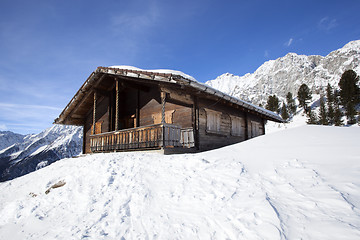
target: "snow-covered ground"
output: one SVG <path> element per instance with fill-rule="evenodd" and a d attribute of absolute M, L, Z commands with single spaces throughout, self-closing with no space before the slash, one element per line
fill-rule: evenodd
<path fill-rule="evenodd" d="M 303 126 L 273 133 L 220 149 L 202 153 L 164 156 L 157 153 L 147 153 L 143 152 L 96 154 L 58 161 L 44 168 L 19 178 L 0 184 L 0 239 L 181 239 L 360 239 L 360 165 L 359 142 L 360 128 L 329 127 L 319 126 Z M 45 195 L 47 188 L 62 181 L 66 182 L 64 186 L 52 189 Z"/>
<path fill-rule="evenodd" d="M 268 121 L 265 126 L 265 130 L 266 134 L 272 133 L 275 132 L 282 130 L 294 128 L 298 127 L 305 126 L 307 125 L 306 120 L 307 122 L 307 118 L 306 113 L 305 115 L 301 109 L 298 114 L 293 116 L 293 118 L 287 123 L 279 123 L 271 121 Z"/>

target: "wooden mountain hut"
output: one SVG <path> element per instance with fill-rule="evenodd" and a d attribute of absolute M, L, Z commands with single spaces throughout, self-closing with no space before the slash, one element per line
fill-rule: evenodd
<path fill-rule="evenodd" d="M 246 140 L 260 135 L 265 134 L 265 124 L 267 120 L 283 122 L 282 118 L 272 112 L 228 95 L 199 82 L 189 76 L 177 71 L 161 70 L 146 71 L 132 67 L 118 66 L 120 67 L 98 67 L 87 79 L 59 116 L 54 123 L 61 124 L 83 126 L 83 153 L 156 149 L 162 149 L 164 153 L 202 151 L 216 148 Z"/>

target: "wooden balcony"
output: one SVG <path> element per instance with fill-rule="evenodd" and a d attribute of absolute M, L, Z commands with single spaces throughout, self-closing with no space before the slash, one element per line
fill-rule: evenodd
<path fill-rule="evenodd" d="M 166 148 L 190 148 L 194 147 L 194 137 L 193 128 L 181 128 L 178 126 L 170 124 L 157 124 L 147 126 L 128 129 L 92 135 L 90 137 L 90 147 L 92 152 L 126 151 L 127 150 L 155 149 Z"/>

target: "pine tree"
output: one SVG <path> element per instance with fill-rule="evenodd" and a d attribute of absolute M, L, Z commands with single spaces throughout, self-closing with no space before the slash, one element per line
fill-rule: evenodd
<path fill-rule="evenodd" d="M 308 119 L 307 120 L 307 124 L 318 124 L 318 119 L 317 115 L 313 110 L 312 112 L 311 108 L 308 108 L 307 111 L 307 115 Z"/>
<path fill-rule="evenodd" d="M 334 101 L 334 94 L 333 89 L 329 83 L 328 84 L 326 90 L 327 102 L 329 103 L 333 103 Z"/>
<path fill-rule="evenodd" d="M 329 123 L 329 124 L 333 124 L 334 122 L 334 110 L 333 105 L 332 103 L 328 103 L 327 106 L 327 119 Z"/>
<path fill-rule="evenodd" d="M 288 106 L 288 113 L 289 111 L 290 115 L 294 115 L 296 112 L 296 107 L 297 109 L 294 98 L 293 97 L 291 92 L 288 92 L 286 96 L 287 108 Z"/>
<path fill-rule="evenodd" d="M 327 97 L 327 118 L 329 123 L 332 124 L 334 123 L 334 106 L 333 108 L 334 102 L 334 93 L 332 88 L 330 84 L 328 84 L 326 89 Z"/>
<path fill-rule="evenodd" d="M 319 123 L 323 125 L 328 125 L 329 121 L 328 123 L 327 113 L 325 105 L 325 101 L 323 96 L 320 97 L 320 101 L 319 118 Z"/>
<path fill-rule="evenodd" d="M 306 84 L 302 84 L 299 89 L 298 92 L 298 97 L 299 105 L 304 108 L 305 112 L 306 112 L 308 108 L 307 107 L 308 102 L 311 101 L 312 97 L 311 98 L 311 93 L 309 88 Z"/>
<path fill-rule="evenodd" d="M 355 107 L 353 102 L 348 102 L 346 106 L 347 111 L 346 109 L 347 124 L 350 124 L 351 125 L 356 123 L 356 119 L 355 116 L 356 112 Z"/>
<path fill-rule="evenodd" d="M 343 125 L 342 115 L 343 117 L 343 115 L 339 105 L 340 103 L 340 102 L 337 91 L 334 91 L 334 122 L 335 126 L 339 126 Z"/>
<path fill-rule="evenodd" d="M 275 95 L 271 95 L 273 96 L 269 96 L 267 101 L 266 108 L 267 109 L 271 111 L 279 113 L 280 112 L 279 105 L 279 100 L 277 96 Z"/>
<path fill-rule="evenodd" d="M 340 107 L 335 107 L 334 114 L 334 122 L 335 126 L 339 126 L 343 125 L 342 115 L 343 117 L 343 115 L 340 109 L 338 108 Z"/>
<path fill-rule="evenodd" d="M 283 101 L 281 111 L 281 116 L 284 120 L 288 120 L 289 116 L 288 112 L 287 107 Z"/>
<path fill-rule="evenodd" d="M 358 104 L 360 100 L 360 89 L 358 85 L 357 85 L 359 81 L 359 76 L 352 70 L 348 70 L 343 73 L 339 82 L 340 92 L 339 90 L 340 99 L 341 103 L 345 109 L 345 114 L 348 120 L 348 124 L 352 124 L 356 122 L 355 117 L 356 112 L 355 108 L 356 104 Z"/>

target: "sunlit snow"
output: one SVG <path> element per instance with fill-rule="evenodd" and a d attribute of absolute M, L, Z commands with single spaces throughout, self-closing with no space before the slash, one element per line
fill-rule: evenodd
<path fill-rule="evenodd" d="M 355 128 L 312 126 L 303 126 L 273 133 L 220 149 L 202 153 L 164 156 L 160 154 L 140 152 L 96 154 L 62 160 L 39 170 L 11 181 L 0 183 L 0 239 L 267 239 L 360 239 L 360 166 L 359 143 L 360 128 Z M 47 195 L 45 191 L 58 182 L 66 184 L 60 187 L 51 189 Z"/>

